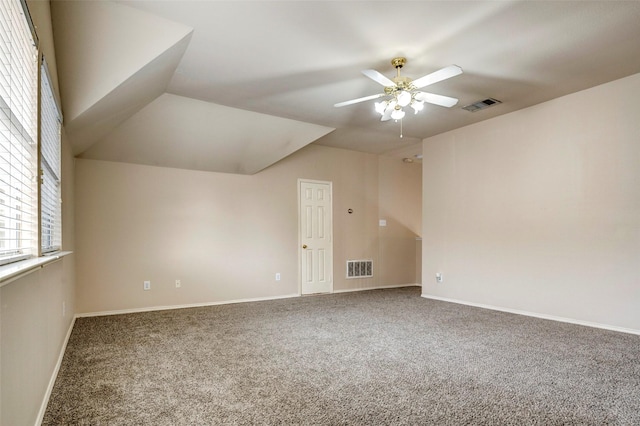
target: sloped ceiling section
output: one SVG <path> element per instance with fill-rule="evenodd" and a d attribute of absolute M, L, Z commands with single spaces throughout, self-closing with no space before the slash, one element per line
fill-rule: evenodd
<path fill-rule="evenodd" d="M 76 157 L 210 171 L 247 174 L 256 173 L 335 129 L 236 109 L 201 101 L 164 94 L 190 42 L 193 31 L 191 27 L 124 5 L 105 1 L 74 1 L 54 0 L 51 5 L 55 44 L 66 132 Z"/>
<path fill-rule="evenodd" d="M 116 129 L 109 135 L 79 156 L 85 158 L 196 170 L 243 174 L 254 174 L 334 130 L 335 129 L 233 108 L 170 94 L 163 94 Z"/>
<path fill-rule="evenodd" d="M 184 38 L 133 74 L 67 124 L 66 128 L 72 139 L 74 154 L 80 154 L 107 135 L 115 128 L 163 93 L 188 42 L 188 38 Z"/>
<path fill-rule="evenodd" d="M 149 102 L 164 92 L 188 44 L 192 31 L 189 27 L 128 7 L 108 2 L 53 1 L 51 6 L 57 61 L 66 131 L 71 140 L 74 155 L 82 152 Z"/>

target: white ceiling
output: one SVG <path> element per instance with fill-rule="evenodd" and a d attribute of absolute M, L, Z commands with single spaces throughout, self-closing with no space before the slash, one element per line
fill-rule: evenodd
<path fill-rule="evenodd" d="M 420 140 L 433 135 L 640 72 L 640 1 L 325 1 L 54 1 L 51 7 L 62 100 L 67 130 L 76 155 L 86 158 L 239 173 L 254 173 L 311 142 L 325 145 L 380 154 L 410 157 L 421 152 Z M 403 139 L 397 122 L 380 122 L 371 101 L 336 109 L 332 104 L 381 92 L 381 86 L 361 74 L 362 69 L 374 68 L 391 78 L 396 74 L 389 60 L 404 55 L 409 61 L 401 73 L 414 79 L 453 63 L 463 68 L 464 74 L 428 87 L 428 91 L 461 99 L 452 109 L 429 105 L 418 115 L 408 114 L 403 121 Z M 488 97 L 499 99 L 504 103 L 472 114 L 460 107 Z M 248 140 L 260 149 L 247 150 Z M 201 120 L 188 120 L 188 115 L 200 116 Z"/>

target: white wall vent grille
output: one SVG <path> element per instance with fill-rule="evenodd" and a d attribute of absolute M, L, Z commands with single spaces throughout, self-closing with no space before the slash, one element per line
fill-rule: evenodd
<path fill-rule="evenodd" d="M 360 278 L 373 277 L 373 260 L 347 260 L 346 265 L 347 266 L 346 271 L 346 278 Z"/>

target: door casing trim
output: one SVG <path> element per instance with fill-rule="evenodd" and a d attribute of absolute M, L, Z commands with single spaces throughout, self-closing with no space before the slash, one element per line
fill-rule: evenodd
<path fill-rule="evenodd" d="M 330 293 L 334 293 L 334 279 L 335 275 L 334 273 L 335 263 L 333 257 L 334 250 L 333 239 L 333 182 L 321 180 L 312 179 L 298 178 L 297 183 L 297 203 L 298 215 L 297 219 L 298 225 L 298 242 L 297 246 L 298 264 L 298 294 L 302 297 L 302 253 L 301 249 L 302 241 L 301 216 L 301 187 L 303 182 L 321 184 L 328 184 L 329 186 L 330 199 L 331 203 L 331 227 L 330 232 L 331 254 L 332 257 L 331 262 L 331 284 Z"/>

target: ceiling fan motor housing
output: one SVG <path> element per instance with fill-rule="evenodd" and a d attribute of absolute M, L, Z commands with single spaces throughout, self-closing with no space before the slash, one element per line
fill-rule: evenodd
<path fill-rule="evenodd" d="M 411 85 L 412 81 L 410 78 L 402 76 L 397 76 L 392 79 L 396 86 L 389 86 L 384 88 L 386 94 L 390 95 L 396 93 L 400 91 L 410 91 L 416 89 Z"/>
<path fill-rule="evenodd" d="M 385 93 L 388 95 L 393 95 L 398 93 L 402 91 L 411 91 L 416 88 L 411 85 L 412 80 L 410 78 L 400 75 L 400 70 L 406 63 L 406 58 L 402 57 L 396 57 L 391 60 L 391 64 L 397 69 L 397 74 L 392 80 L 395 84 L 395 86 L 391 86 L 385 87 Z"/>

